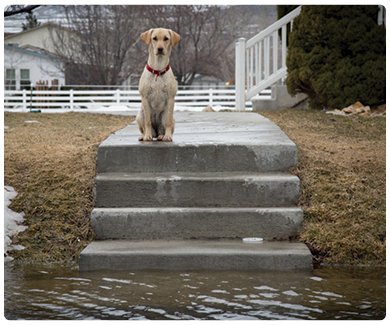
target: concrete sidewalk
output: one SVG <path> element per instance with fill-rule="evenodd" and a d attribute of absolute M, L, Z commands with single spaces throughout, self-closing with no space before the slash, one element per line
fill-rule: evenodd
<path fill-rule="evenodd" d="M 294 236 L 302 225 L 303 213 L 295 205 L 299 195 L 299 178 L 288 173 L 289 168 L 297 164 L 297 148 L 278 126 L 257 113 L 219 112 L 175 112 L 176 126 L 172 142 L 138 142 L 139 131 L 135 122 L 112 135 L 101 144 L 98 148 L 95 209 L 91 216 L 91 222 L 98 240 L 90 244 L 80 255 L 80 270 L 109 269 L 276 269 L 307 269 L 312 267 L 312 258 L 309 250 L 304 244 L 295 242 L 268 242 L 275 237 Z M 241 240 L 245 237 L 263 237 L 263 243 L 247 244 Z"/>

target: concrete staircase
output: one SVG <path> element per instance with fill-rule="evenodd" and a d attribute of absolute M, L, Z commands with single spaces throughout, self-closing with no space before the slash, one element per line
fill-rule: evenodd
<path fill-rule="evenodd" d="M 311 253 L 304 244 L 288 242 L 268 242 L 272 238 L 296 234 L 302 223 L 303 212 L 295 206 L 299 193 L 299 178 L 288 173 L 288 169 L 297 163 L 296 146 L 279 128 L 267 119 L 255 113 L 199 113 L 177 112 L 176 116 L 176 128 L 173 143 L 156 142 L 138 142 L 138 126 L 134 123 L 112 135 L 99 146 L 97 159 L 96 206 L 91 215 L 91 222 L 97 238 L 81 253 L 79 261 L 80 270 L 116 269 L 307 269 L 312 267 Z M 255 245 L 242 242 L 243 237 L 262 237 L 264 241 Z"/>
<path fill-rule="evenodd" d="M 252 99 L 252 105 L 253 111 L 270 110 L 279 110 L 291 108 L 295 108 L 308 109 L 308 95 L 301 93 L 293 96 L 288 93 L 286 86 L 272 86 L 271 91 L 271 98 L 262 98 Z"/>

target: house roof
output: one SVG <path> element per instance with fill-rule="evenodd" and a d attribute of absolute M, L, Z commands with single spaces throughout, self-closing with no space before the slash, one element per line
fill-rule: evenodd
<path fill-rule="evenodd" d="M 52 55 L 49 55 L 48 52 L 43 53 L 38 51 L 34 51 L 23 48 L 21 48 L 17 46 L 11 45 L 6 45 L 5 43 L 4 48 L 5 49 L 7 49 L 16 51 L 21 53 L 30 55 L 38 57 L 55 61 L 62 61 L 59 58 Z"/>
<path fill-rule="evenodd" d="M 51 52 L 43 48 L 38 47 L 28 44 L 23 45 L 18 47 L 25 50 L 27 50 L 31 51 L 36 52 L 47 55 L 48 56 L 54 57 L 58 57 L 58 56 Z M 8 44 L 11 45 L 13 44 Z"/>
<path fill-rule="evenodd" d="M 20 36 L 21 35 L 30 33 L 39 29 L 46 28 L 46 27 L 61 28 L 65 28 L 61 26 L 53 23 L 48 23 L 42 24 L 36 27 L 22 31 L 18 33 L 14 33 L 3 38 L 6 43 L 6 40 L 12 38 L 16 36 Z"/>

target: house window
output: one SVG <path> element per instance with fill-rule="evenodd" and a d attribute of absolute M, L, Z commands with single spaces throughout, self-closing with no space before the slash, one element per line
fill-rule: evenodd
<path fill-rule="evenodd" d="M 6 90 L 16 90 L 16 76 L 15 69 L 6 69 L 6 81 L 5 86 Z"/>
<path fill-rule="evenodd" d="M 28 69 L 21 69 L 20 72 L 20 86 L 21 90 L 26 89 L 30 89 L 31 80 L 30 79 L 30 70 Z"/>

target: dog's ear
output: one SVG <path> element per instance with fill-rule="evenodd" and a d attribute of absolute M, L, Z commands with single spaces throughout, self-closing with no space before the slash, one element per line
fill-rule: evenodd
<path fill-rule="evenodd" d="M 180 41 L 180 35 L 175 32 L 171 30 L 169 30 L 169 32 L 171 35 L 171 46 L 172 48 L 176 46 L 175 45 Z"/>
<path fill-rule="evenodd" d="M 153 29 L 151 29 L 141 34 L 141 36 L 140 36 L 142 40 L 145 44 L 146 46 L 150 44 L 151 40 L 151 35 L 153 31 Z"/>

